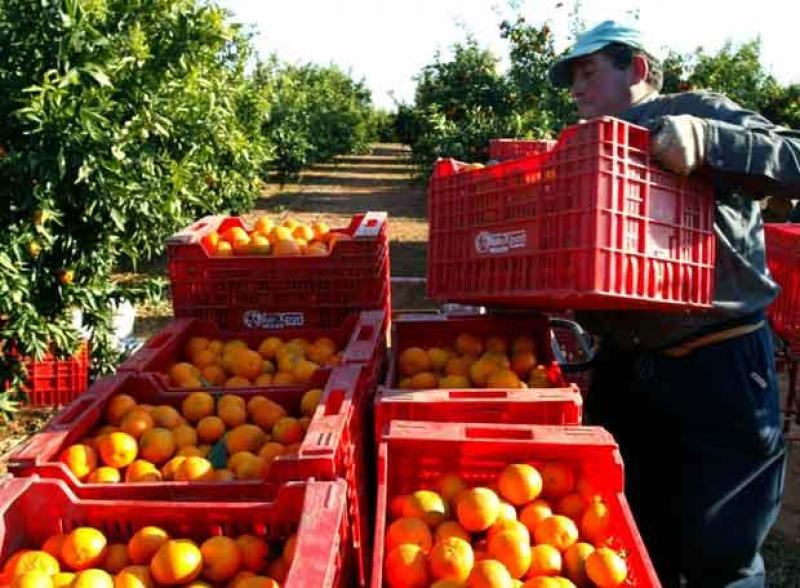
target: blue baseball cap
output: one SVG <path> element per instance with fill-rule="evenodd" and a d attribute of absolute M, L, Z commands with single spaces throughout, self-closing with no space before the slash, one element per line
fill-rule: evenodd
<path fill-rule="evenodd" d="M 555 63 L 550 69 L 549 73 L 551 82 L 556 86 L 567 87 L 571 85 L 570 63 L 573 59 L 594 53 L 613 43 L 621 43 L 636 49 L 647 52 L 644 45 L 641 31 L 637 28 L 611 20 L 602 22 L 593 28 L 584 32 L 578 36 L 575 44 L 566 51 Z"/>

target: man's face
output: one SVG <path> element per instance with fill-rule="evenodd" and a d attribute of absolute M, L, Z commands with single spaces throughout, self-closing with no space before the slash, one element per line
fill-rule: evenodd
<path fill-rule="evenodd" d="M 572 83 L 570 90 L 572 96 L 576 103 L 579 115 L 583 118 L 590 118 L 600 116 L 615 115 L 629 108 L 632 104 L 632 95 L 631 91 L 632 79 L 631 68 L 621 70 L 616 68 L 609 57 L 601 53 L 595 53 L 576 59 L 571 63 Z"/>

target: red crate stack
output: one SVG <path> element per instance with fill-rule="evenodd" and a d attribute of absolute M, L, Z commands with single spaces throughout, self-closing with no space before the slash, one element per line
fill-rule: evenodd
<path fill-rule="evenodd" d="M 553 363 L 548 319 L 540 314 L 521 315 L 485 315 L 465 316 L 427 315 L 406 315 L 394 321 L 392 328 L 392 345 L 384 386 L 379 386 L 375 406 L 375 431 L 378 441 L 392 419 L 476 423 L 557 424 L 581 424 L 582 402 L 579 390 L 566 384 L 557 365 Z M 516 337 L 526 335 L 534 341 L 538 363 L 550 366 L 551 389 L 513 389 L 481 388 L 408 390 L 399 388 L 398 355 L 405 349 L 411 347 L 448 347 L 460 334 L 469 334 L 484 340 L 491 336 L 499 336 L 510 342 Z"/>
<path fill-rule="evenodd" d="M 110 542 L 125 542 L 140 528 L 150 525 L 162 528 L 173 537 L 191 539 L 198 544 L 210 536 L 222 535 L 234 537 L 248 532 L 269 542 L 284 541 L 295 532 L 297 537 L 295 555 L 283 586 L 287 588 L 329 587 L 344 588 L 352 586 L 352 550 L 350 546 L 344 483 L 311 481 L 287 483 L 270 499 L 263 498 L 256 502 L 233 502 L 227 501 L 181 502 L 169 497 L 161 501 L 123 500 L 92 500 L 79 498 L 61 481 L 35 478 L 0 480 L 0 569 L 11 554 L 21 549 L 38 549 L 52 534 L 69 532 L 77 527 L 88 526 L 100 529 Z"/>
<path fill-rule="evenodd" d="M 548 152 L 472 170 L 453 160 L 438 160 L 428 188 L 430 235 L 428 262 L 428 295 L 434 299 L 469 304 L 546 308 L 626 309 L 639 308 L 671 310 L 702 309 L 711 307 L 715 253 L 713 195 L 710 183 L 669 173 L 651 163 L 648 130 L 613 118 L 600 118 L 565 128 L 556 146 Z"/>
<path fill-rule="evenodd" d="M 470 486 L 492 486 L 505 466 L 512 463 L 529 463 L 537 467 L 546 462 L 556 461 L 574 468 L 575 475 L 584 479 L 609 508 L 611 521 L 609 545 L 617 551 L 625 553 L 628 575 L 622 586 L 642 588 L 660 587 L 659 582 L 635 523 L 623 491 L 623 464 L 613 438 L 603 429 L 592 427 L 525 426 L 517 425 L 478 425 L 393 421 L 378 451 L 378 491 L 374 542 L 372 588 L 383 588 L 384 540 L 389 521 L 388 509 L 391 498 L 432 487 L 439 476 L 449 473 L 457 474 Z"/>
<path fill-rule="evenodd" d="M 27 373 L 27 378 L 23 388 L 27 396 L 24 404 L 33 407 L 42 407 L 64 405 L 69 403 L 87 390 L 91 359 L 88 342 L 83 342 L 73 357 L 59 358 L 50 353 L 46 354 L 42 359 L 25 358 L 24 363 Z M 5 389 L 9 388 L 11 383 L 5 382 Z"/>
<path fill-rule="evenodd" d="M 767 310 L 774 329 L 788 344 L 792 352 L 800 354 L 800 226 L 785 224 L 765 224 L 766 253 L 768 266 L 773 278 L 781 286 L 781 293 Z"/>
<path fill-rule="evenodd" d="M 489 160 L 501 161 L 544 153 L 554 148 L 557 142 L 552 140 L 516 139 L 501 138 L 497 139 L 490 139 L 489 144 Z"/>
<path fill-rule="evenodd" d="M 361 310 L 382 309 L 389 313 L 391 305 L 388 234 L 386 212 L 367 212 L 353 216 L 348 227 L 331 230 L 336 236 L 330 254 L 323 256 L 281 257 L 249 255 L 229 257 L 212 255 L 203 244 L 203 237 L 213 231 L 220 233 L 234 227 L 248 228 L 240 217 L 209 216 L 202 219 L 167 240 L 168 265 L 174 313 L 176 317 L 208 318 L 226 329 L 260 328 L 335 327 L 350 314 Z"/>

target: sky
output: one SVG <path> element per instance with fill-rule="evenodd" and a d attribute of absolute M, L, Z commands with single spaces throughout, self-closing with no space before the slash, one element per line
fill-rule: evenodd
<path fill-rule="evenodd" d="M 282 60 L 295 63 L 337 64 L 356 79 L 364 79 L 378 107 L 393 109 L 394 101 L 413 102 L 415 83 L 412 78 L 426 65 L 432 63 L 437 50 L 447 56 L 452 45 L 472 34 L 481 47 L 488 48 L 501 59 L 501 68 L 507 61 L 507 43 L 500 38 L 498 23 L 518 13 L 534 24 L 549 23 L 556 37 L 556 48 L 561 51 L 570 44 L 569 24 L 575 0 L 367 0 L 216 0 L 218 4 L 230 10 L 235 21 L 250 25 L 258 53 L 264 57 L 274 52 Z M 706 52 L 716 52 L 728 39 L 736 45 L 760 37 L 762 45 L 762 64 L 782 83 L 800 83 L 800 58 L 794 38 L 800 14 L 800 4 L 792 0 L 758 0 L 759 13 L 732 8 L 735 2 L 716 0 L 582 0 L 578 16 L 589 26 L 608 18 L 631 19 L 637 10 L 640 27 L 658 52 L 668 47 L 681 53 L 689 53 L 701 45 Z"/>

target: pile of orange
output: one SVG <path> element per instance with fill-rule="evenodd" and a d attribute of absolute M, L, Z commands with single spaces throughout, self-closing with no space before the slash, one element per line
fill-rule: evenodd
<path fill-rule="evenodd" d="M 414 346 L 403 349 L 398 355 L 397 368 L 399 375 L 398 387 L 403 389 L 464 388 L 550 388 L 557 384 L 551 378 L 546 367 L 538 362 L 535 342 L 528 336 L 519 336 L 510 341 L 500 336 L 490 336 L 484 340 L 472 334 L 461 333 L 450 347 L 433 347 L 426 349 Z"/>
<path fill-rule="evenodd" d="M 215 256 L 224 256 L 241 255 L 287 257 L 298 256 L 325 256 L 332 250 L 336 241 L 348 238 L 348 234 L 332 232 L 326 223 L 320 221 L 309 224 L 300 222 L 290 217 L 277 224 L 267 216 L 261 216 L 256 221 L 251 231 L 237 225 L 220 232 L 213 231 L 202 237 L 202 244 L 208 253 Z"/>
<path fill-rule="evenodd" d="M 551 461 L 536 467 L 525 462 L 505 466 L 492 487 L 469 487 L 461 477 L 451 473 L 440 476 L 432 488 L 392 497 L 389 507 L 390 522 L 385 535 L 384 579 L 388 588 L 561 588 L 590 587 L 610 588 L 623 584 L 628 575 L 625 557 L 611 546 L 614 541 L 610 510 L 599 494 L 595 494 L 585 478 L 576 476 L 571 466 Z"/>
<path fill-rule="evenodd" d="M 156 526 L 144 526 L 137 531 L 125 542 L 111 542 L 101 530 L 93 527 L 78 527 L 68 533 L 51 535 L 38 549 L 24 549 L 13 553 L 4 566 L 0 580 L 0 585 L 16 588 L 149 588 L 156 586 L 188 586 L 194 588 L 221 586 L 232 588 L 278 588 L 285 579 L 294 557 L 296 537 L 292 536 L 281 546 L 271 544 L 257 535 L 245 534 L 236 537 L 214 536 L 197 543 L 190 539 L 171 536 L 166 530 Z"/>
<path fill-rule="evenodd" d="M 341 361 L 341 355 L 335 342 L 330 337 L 319 337 L 312 342 L 303 338 L 295 338 L 287 342 L 276 336 L 266 337 L 256 349 L 251 349 L 245 341 L 236 339 L 226 341 L 197 336 L 189 339 L 185 345 L 182 360 L 169 367 L 168 374 L 171 386 L 188 389 L 218 386 L 232 389 L 259 386 L 292 386 L 308 384 L 318 369 L 338 365 Z"/>
<path fill-rule="evenodd" d="M 283 406 L 261 395 L 252 396 L 247 401 L 241 396 L 226 394 L 216 400 L 208 392 L 192 392 L 184 398 L 179 410 L 166 404 L 156 406 L 140 404 L 130 395 L 118 394 L 111 398 L 104 408 L 104 419 L 100 427 L 78 443 L 64 449 L 59 458 L 79 480 L 92 483 L 180 481 L 206 481 L 257 480 L 267 476 L 274 459 L 297 451 L 323 393 L 323 389 L 310 389 L 302 396 L 300 417 L 290 416 Z M 226 467 L 216 469 L 208 458 L 213 446 L 218 443 L 224 444 L 228 457 Z"/>

